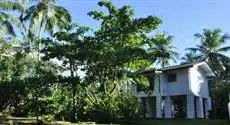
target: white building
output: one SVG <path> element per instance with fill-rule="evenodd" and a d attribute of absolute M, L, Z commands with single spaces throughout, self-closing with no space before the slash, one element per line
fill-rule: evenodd
<path fill-rule="evenodd" d="M 211 100 L 209 94 L 208 82 L 209 78 L 211 78 L 215 76 L 213 72 L 206 62 L 197 62 L 195 63 L 185 64 L 174 66 L 158 69 L 147 69 L 140 72 L 149 78 L 150 84 L 150 88 L 148 91 L 140 89 L 140 86 L 137 86 L 136 92 L 136 96 L 141 100 L 144 106 L 145 112 L 145 117 L 160 118 L 186 118 L 190 119 L 199 118 L 208 118 L 208 111 L 211 110 Z"/>

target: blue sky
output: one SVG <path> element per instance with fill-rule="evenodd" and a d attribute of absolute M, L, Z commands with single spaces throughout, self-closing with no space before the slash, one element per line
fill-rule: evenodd
<path fill-rule="evenodd" d="M 202 32 L 202 29 L 207 28 L 211 29 L 218 28 L 222 29 L 223 33 L 230 33 L 230 0 L 111 0 L 117 7 L 121 7 L 123 5 L 129 5 L 133 8 L 135 13 L 135 17 L 145 17 L 149 15 L 154 15 L 159 17 L 163 20 L 163 24 L 155 31 L 158 32 L 166 31 L 170 35 L 174 35 L 173 44 L 178 48 L 178 52 L 180 52 L 180 56 L 182 56 L 186 53 L 185 48 L 192 47 L 200 42 L 194 38 L 193 35 L 198 32 Z M 99 27 L 97 22 L 87 15 L 88 12 L 92 10 L 101 9 L 97 5 L 98 0 L 58 0 L 58 4 L 68 9 L 72 16 L 73 20 L 81 25 L 88 26 L 95 29 Z M 229 42 L 225 45 L 230 45 L 230 40 Z M 226 55 L 230 56 L 230 51 Z"/>

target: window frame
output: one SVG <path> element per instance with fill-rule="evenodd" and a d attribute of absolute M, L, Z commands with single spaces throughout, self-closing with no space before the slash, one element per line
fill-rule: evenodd
<path fill-rule="evenodd" d="M 177 81 L 177 73 L 168 73 L 167 75 L 167 79 L 168 83 L 178 82 Z M 172 77 L 172 75 L 173 75 L 173 76 Z M 170 78 L 171 78 L 171 79 L 170 80 Z"/>

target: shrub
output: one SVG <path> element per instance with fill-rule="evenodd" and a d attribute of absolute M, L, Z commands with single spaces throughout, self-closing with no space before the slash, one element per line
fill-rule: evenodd
<path fill-rule="evenodd" d="M 132 94 L 134 93 L 128 92 L 121 92 L 118 97 L 117 99 L 119 100 L 118 104 L 117 108 L 118 106 L 117 114 L 120 115 L 116 117 L 127 119 L 129 120 L 130 119 L 136 119 L 141 117 L 142 116 L 141 103 L 137 100 L 139 99 Z"/>

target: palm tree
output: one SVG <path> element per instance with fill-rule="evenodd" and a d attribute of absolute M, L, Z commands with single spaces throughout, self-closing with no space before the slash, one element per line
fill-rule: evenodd
<path fill-rule="evenodd" d="M 20 2 L 10 1 L 1 1 L 0 4 L 0 27 L 1 31 L 0 32 L 1 32 L 0 37 L 6 36 L 5 35 L 5 34 L 9 34 L 11 36 L 16 36 L 15 32 L 14 31 L 13 25 L 17 23 L 18 23 L 18 18 L 11 13 L 6 12 L 9 11 L 16 11 L 20 12 L 24 11 L 24 7 L 23 4 L 19 3 Z"/>
<path fill-rule="evenodd" d="M 163 68 L 168 65 L 170 64 L 170 60 L 174 61 L 176 64 L 176 59 L 178 59 L 179 54 L 175 51 L 176 47 L 175 47 L 171 45 L 173 36 L 168 36 L 164 33 L 160 34 L 158 34 L 157 33 L 156 38 L 151 39 L 149 46 L 149 51 L 152 56 L 153 54 L 153 61 L 157 63 L 155 64 L 160 64 Z"/>
<path fill-rule="evenodd" d="M 67 10 L 64 8 L 60 6 L 56 5 L 56 0 L 19 0 L 15 1 L 8 0 L 1 2 L 0 3 L 0 23 L 4 21 L 9 17 L 13 17 L 11 16 L 7 16 L 9 15 L 13 12 L 15 12 L 14 15 L 20 14 L 18 16 L 14 16 L 14 18 L 9 18 L 18 21 L 13 24 L 9 23 L 13 21 L 4 22 L 4 24 L 7 24 L 9 30 L 7 31 L 13 31 L 13 26 L 16 26 L 20 32 L 23 37 L 23 41 L 25 42 L 25 48 L 26 48 L 30 51 L 33 49 L 39 48 L 36 50 L 40 51 L 40 40 L 45 33 L 46 32 L 52 34 L 56 31 L 60 29 L 66 28 L 71 21 L 71 17 Z"/>
<path fill-rule="evenodd" d="M 42 35 L 45 31 L 48 31 L 48 33 L 52 34 L 59 29 L 67 28 L 71 21 L 71 17 L 68 11 L 64 8 L 56 5 L 56 0 L 37 0 L 35 5 L 30 6 L 26 11 L 25 16 L 22 15 L 22 17 L 23 21 L 28 22 L 29 22 L 28 37 L 30 42 L 35 41 L 37 40 L 35 39 L 41 39 Z"/>
<path fill-rule="evenodd" d="M 14 28 L 20 25 L 19 16 L 14 12 L 21 13 L 25 11 L 25 4 L 26 0 L 22 0 L 22 2 L 20 2 L 20 0 L 15 1 L 11 0 L 6 1 L 6 0 L 0 2 L 0 52 L 1 56 L 5 56 L 10 57 L 15 56 L 15 54 L 23 50 L 23 46 L 22 48 L 23 43 L 22 41 L 17 35 Z"/>
<path fill-rule="evenodd" d="M 66 28 L 71 20 L 70 14 L 68 12 L 65 8 L 56 5 L 56 0 L 5 0 L 0 2 L 0 24 L 7 24 L 7 31 L 11 31 L 13 34 L 13 27 L 17 28 L 17 32 L 18 30 L 20 32 L 23 40 L 24 45 L 18 46 L 15 48 L 23 48 L 24 50 L 23 56 L 30 58 L 30 61 L 33 60 L 38 63 L 40 51 L 40 42 L 42 37 L 48 33 L 52 34 L 57 30 L 64 28 Z M 34 65 L 36 64 L 30 63 L 27 64 L 30 65 Z M 36 113 L 37 121 L 38 119 L 38 113 Z M 32 68 L 28 66 L 28 71 Z M 34 75 L 30 74 L 29 74 L 31 78 Z M 16 22 L 12 23 L 14 18 Z M 34 54 L 38 54 L 37 58 Z M 11 16 L 12 13 L 15 16 Z M 0 25 L 0 29 L 2 25 Z"/>
<path fill-rule="evenodd" d="M 185 50 L 189 50 L 196 53 L 197 51 L 199 55 L 197 56 L 198 60 L 205 60 L 210 64 L 217 74 L 218 71 L 225 69 L 224 66 L 226 64 L 230 62 L 230 58 L 222 53 L 230 50 L 230 46 L 226 46 L 222 47 L 226 42 L 226 41 L 230 39 L 230 36 L 227 34 L 221 34 L 221 30 L 220 29 L 208 30 L 210 29 L 205 29 L 204 28 L 203 33 L 196 33 L 194 36 L 198 39 L 200 39 L 200 44 L 193 48 L 188 48 Z"/>
<path fill-rule="evenodd" d="M 184 63 L 192 63 L 197 61 L 195 53 L 191 52 L 187 53 L 186 53 L 184 57 L 181 58 L 183 64 Z"/>

